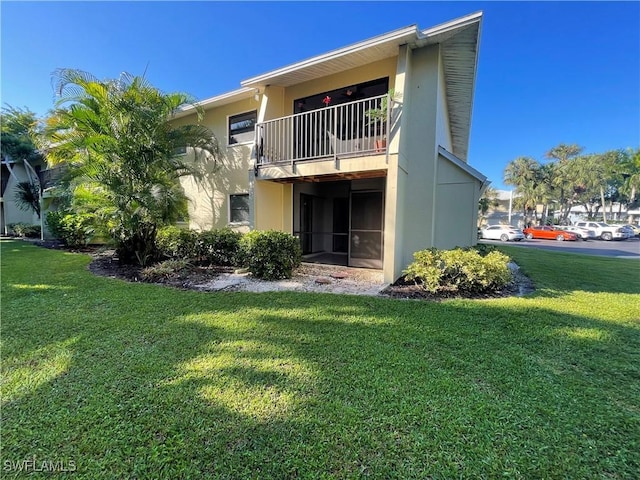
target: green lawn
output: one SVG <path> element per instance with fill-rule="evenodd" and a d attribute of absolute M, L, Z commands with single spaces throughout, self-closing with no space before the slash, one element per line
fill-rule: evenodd
<path fill-rule="evenodd" d="M 2 311 L 2 476 L 9 479 L 24 460 L 76 469 L 75 478 L 421 478 L 640 478 L 640 261 L 599 258 L 504 247 L 532 278 L 539 290 L 525 298 L 432 303 L 349 296 L 294 293 L 199 293 L 96 277 L 87 271 L 89 256 L 42 249 L 14 241 L 2 241 Z M 48 471 L 33 475 L 50 478 Z"/>

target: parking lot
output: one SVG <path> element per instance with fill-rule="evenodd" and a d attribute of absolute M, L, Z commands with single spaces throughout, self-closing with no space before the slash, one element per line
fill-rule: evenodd
<path fill-rule="evenodd" d="M 512 246 L 527 248 L 536 248 L 574 253 L 614 257 L 619 258 L 629 258 L 640 259 L 640 238 L 636 237 L 624 240 L 616 240 L 612 241 L 592 240 L 584 241 L 580 240 L 574 241 L 563 241 L 535 239 L 504 243 L 498 240 L 491 240 L 481 239 L 478 243 L 492 244 L 496 245 L 505 244 Z"/>

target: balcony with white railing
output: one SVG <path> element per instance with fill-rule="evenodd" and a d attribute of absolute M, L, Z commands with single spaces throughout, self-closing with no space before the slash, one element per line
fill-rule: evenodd
<path fill-rule="evenodd" d="M 294 173 L 298 164 L 321 161 L 332 162 L 337 169 L 339 160 L 375 156 L 382 157 L 386 162 L 388 124 L 391 102 L 383 101 L 388 95 L 383 95 L 287 116 L 263 122 L 256 125 L 256 153 L 257 167 L 290 167 L 289 172 Z M 358 169 L 358 163 L 352 161 L 348 169 Z"/>

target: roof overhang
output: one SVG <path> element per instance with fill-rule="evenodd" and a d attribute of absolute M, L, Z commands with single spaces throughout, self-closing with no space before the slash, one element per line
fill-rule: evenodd
<path fill-rule="evenodd" d="M 254 88 L 243 87 L 239 89 L 229 92 L 204 100 L 198 102 L 194 105 L 189 105 L 182 108 L 171 117 L 175 119 L 183 117 L 196 113 L 196 106 L 206 109 L 216 107 L 218 107 L 238 101 L 253 97 L 256 93 Z"/>
<path fill-rule="evenodd" d="M 438 146 L 438 153 L 444 158 L 465 172 L 469 175 L 473 177 L 482 185 L 488 186 L 489 183 L 487 177 L 460 159 L 458 157 L 441 146 Z"/>

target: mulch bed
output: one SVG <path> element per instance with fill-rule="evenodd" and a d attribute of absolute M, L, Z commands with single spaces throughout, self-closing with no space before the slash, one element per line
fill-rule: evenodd
<path fill-rule="evenodd" d="M 499 291 L 484 293 L 473 293 L 453 291 L 442 291 L 435 294 L 430 293 L 402 277 L 379 293 L 390 298 L 436 301 L 458 298 L 483 299 L 500 298 L 514 296 L 521 296 L 535 291 L 535 287 L 530 279 L 517 269 L 514 273 L 512 282 Z M 74 252 L 90 254 L 93 258 L 88 269 L 96 275 L 112 278 L 116 278 L 132 282 L 145 282 L 142 273 L 142 268 L 138 265 L 123 264 L 119 262 L 113 250 L 108 250 L 103 247 L 90 246 L 80 249 L 69 249 L 59 242 L 51 241 L 29 240 L 35 244 L 46 248 L 61 249 Z M 211 280 L 220 273 L 234 272 L 232 267 L 201 266 L 194 266 L 187 275 L 177 275 L 150 282 L 188 290 L 198 290 L 197 285 L 201 285 Z"/>
<path fill-rule="evenodd" d="M 381 292 L 382 295 L 398 298 L 423 300 L 438 301 L 449 299 L 461 298 L 474 299 L 484 299 L 501 298 L 515 296 L 520 296 L 536 291 L 533 282 L 518 270 L 513 273 L 513 280 L 502 289 L 497 291 L 474 293 L 455 291 L 448 291 L 444 290 L 434 294 L 426 291 L 412 281 L 409 281 L 402 277 Z"/>

